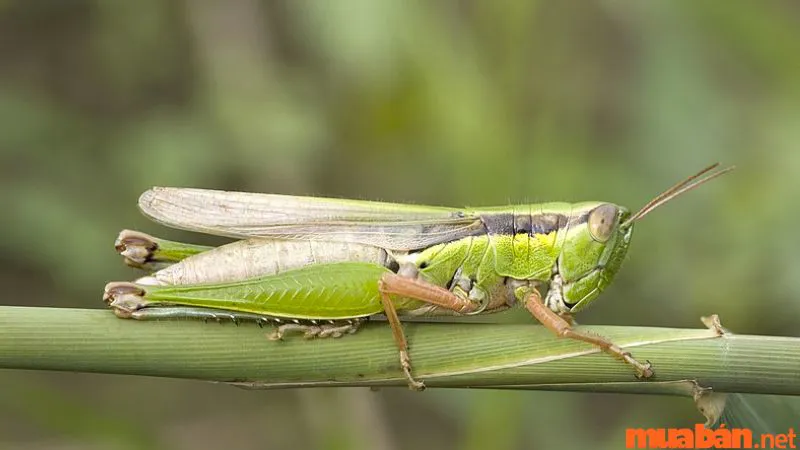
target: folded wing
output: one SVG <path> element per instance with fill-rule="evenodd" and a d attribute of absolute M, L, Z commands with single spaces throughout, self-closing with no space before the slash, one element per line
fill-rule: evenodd
<path fill-rule="evenodd" d="M 410 251 L 453 240 L 485 233 L 485 228 L 477 215 L 459 209 L 365 201 L 181 188 L 155 187 L 145 192 L 139 199 L 139 206 L 143 213 L 152 219 L 170 227 L 237 238 L 258 237 L 282 239 L 306 239 L 361 243 L 399 251 Z"/>

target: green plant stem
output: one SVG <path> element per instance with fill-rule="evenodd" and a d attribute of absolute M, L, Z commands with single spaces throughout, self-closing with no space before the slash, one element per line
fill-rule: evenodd
<path fill-rule="evenodd" d="M 295 335 L 277 343 L 267 339 L 268 328 L 261 329 L 254 324 L 206 323 L 191 321 L 141 322 L 116 318 L 110 311 L 54 308 L 0 307 L 0 368 L 68 371 L 184 378 L 250 384 L 267 388 L 325 386 L 405 386 L 388 323 L 367 323 L 358 333 L 338 338 L 307 340 Z M 656 376 L 650 381 L 635 380 L 631 368 L 588 345 L 568 339 L 559 339 L 538 325 L 423 323 L 406 324 L 415 374 L 430 387 L 489 387 L 523 389 L 583 390 L 606 392 L 630 392 L 690 395 L 695 384 L 717 391 L 800 395 L 800 339 L 728 334 L 720 336 L 710 329 L 687 329 L 593 326 L 580 327 L 608 337 L 631 352 L 637 359 L 652 361 Z"/>

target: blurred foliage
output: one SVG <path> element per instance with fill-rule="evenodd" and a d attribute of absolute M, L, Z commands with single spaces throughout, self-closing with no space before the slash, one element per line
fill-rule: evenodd
<path fill-rule="evenodd" d="M 718 312 L 726 326 L 737 332 L 796 335 L 800 293 L 796 198 L 800 188 L 800 4 L 791 1 L 647 2 L 600 0 L 579 3 L 548 1 L 231 1 L 0 1 L 0 204 L 3 210 L 0 261 L 4 304 L 101 307 L 100 290 L 107 280 L 132 278 L 110 246 L 119 228 L 136 228 L 175 239 L 220 242 L 156 227 L 137 214 L 137 194 L 154 184 L 476 206 L 528 201 L 605 199 L 635 208 L 672 183 L 715 160 L 737 165 L 739 170 L 650 215 L 638 228 L 627 264 L 602 301 L 579 319 L 591 323 L 696 327 L 699 316 Z M 200 383 L 90 375 L 0 373 L 0 446 L 43 448 L 188 448 L 228 445 L 234 448 L 554 448 L 620 448 L 626 427 L 686 425 L 703 419 L 682 399 L 556 393 L 355 391 L 249 392 Z"/>

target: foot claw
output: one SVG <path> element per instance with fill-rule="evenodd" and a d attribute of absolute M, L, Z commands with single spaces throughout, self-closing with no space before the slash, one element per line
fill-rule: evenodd
<path fill-rule="evenodd" d="M 424 383 L 415 379 L 411 372 L 411 367 L 410 360 L 407 351 L 402 350 L 404 351 L 400 351 L 400 362 L 409 387 L 411 390 L 418 391 L 422 391 L 426 389 L 426 387 Z"/>
<path fill-rule="evenodd" d="M 409 383 L 409 388 L 414 391 L 420 392 L 425 390 L 426 386 L 423 382 L 415 380 L 410 380 Z"/>
<path fill-rule="evenodd" d="M 609 347 L 616 355 L 619 355 L 620 359 L 633 367 L 636 372 L 635 376 L 638 379 L 647 379 L 653 376 L 653 372 L 651 368 L 651 364 L 648 360 L 644 365 L 634 358 L 633 358 L 630 352 L 622 350 L 615 346 Z"/>
<path fill-rule="evenodd" d="M 654 374 L 653 370 L 651 369 L 652 365 L 649 360 L 646 360 L 644 364 L 639 364 L 641 365 L 636 366 L 636 378 L 642 380 L 651 378 Z"/>
<path fill-rule="evenodd" d="M 724 336 L 730 332 L 722 326 L 719 316 L 716 314 L 712 314 L 714 315 L 701 317 L 701 321 L 705 324 L 704 325 L 713 331 L 719 336 Z"/>
<path fill-rule="evenodd" d="M 278 326 L 276 330 L 267 337 L 271 340 L 282 340 L 283 336 L 289 332 L 295 331 L 303 333 L 303 337 L 307 339 L 334 337 L 341 337 L 344 333 L 351 334 L 357 331 L 360 324 L 357 320 L 343 325 L 333 323 L 320 325 L 308 325 L 296 323 L 285 324 Z"/>

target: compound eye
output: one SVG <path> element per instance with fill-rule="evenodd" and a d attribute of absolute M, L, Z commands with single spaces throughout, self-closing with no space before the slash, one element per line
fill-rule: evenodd
<path fill-rule="evenodd" d="M 606 242 L 610 238 L 615 227 L 618 213 L 618 209 L 615 205 L 609 204 L 603 204 L 592 211 L 589 216 L 588 221 L 589 232 L 594 240 L 601 243 Z"/>

